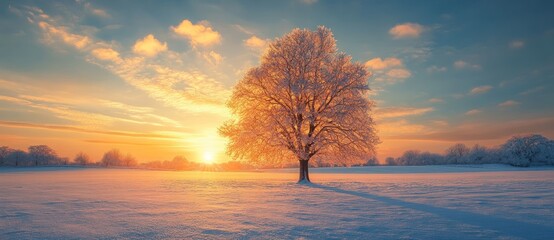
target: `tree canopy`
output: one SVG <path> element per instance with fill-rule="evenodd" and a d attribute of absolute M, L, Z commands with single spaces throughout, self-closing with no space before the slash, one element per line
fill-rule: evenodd
<path fill-rule="evenodd" d="M 370 75 L 361 63 L 351 61 L 351 57 L 337 51 L 336 42 L 331 31 L 323 26 L 316 30 L 296 29 L 271 43 L 261 59 L 261 64 L 249 70 L 242 80 L 236 85 L 228 105 L 235 117 L 220 127 L 220 133 L 229 138 L 228 153 L 235 159 L 246 159 L 259 165 L 275 165 L 293 161 L 308 161 L 314 158 L 324 161 L 348 165 L 367 162 L 375 153 L 375 145 L 379 143 L 371 113 L 374 103 L 370 98 L 368 80 Z"/>

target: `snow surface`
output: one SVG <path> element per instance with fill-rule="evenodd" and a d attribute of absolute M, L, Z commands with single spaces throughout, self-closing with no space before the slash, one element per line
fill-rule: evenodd
<path fill-rule="evenodd" d="M 155 239 L 169 238 L 218 239 L 224 238 L 287 239 L 353 238 L 358 239 L 554 239 L 554 168 L 515 168 L 498 165 L 480 166 L 441 166 L 310 169 L 312 181 L 317 184 L 295 184 L 298 169 L 270 170 L 263 172 L 184 172 L 119 169 L 53 168 L 0 169 L 0 239 L 111 239 L 115 238 L 132 239 L 140 238 Z"/>

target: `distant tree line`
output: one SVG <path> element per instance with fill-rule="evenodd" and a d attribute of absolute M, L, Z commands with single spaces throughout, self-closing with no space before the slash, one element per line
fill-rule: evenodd
<path fill-rule="evenodd" d="M 78 152 L 72 160 L 66 157 L 59 157 L 55 151 L 51 147 L 44 145 L 37 145 L 35 146 L 30 146 L 27 151 L 15 149 L 5 146 L 0 146 L 0 166 L 24 167 L 35 166 L 51 166 L 72 165 L 94 167 L 127 167 L 153 169 L 168 170 L 213 170 L 234 171 L 250 169 L 254 169 L 253 166 L 243 162 L 233 161 L 210 165 L 209 169 L 205 164 L 187 160 L 184 156 L 175 156 L 172 160 L 160 161 L 154 161 L 139 163 L 133 155 L 123 153 L 117 149 L 112 149 L 103 154 L 102 158 L 97 161 L 93 161 L 85 152 Z"/>
<path fill-rule="evenodd" d="M 27 151 L 12 149 L 6 146 L 0 146 L 0 166 L 32 166 L 55 165 L 60 165 L 69 164 L 69 158 L 59 157 L 53 149 L 46 145 L 35 145 L 33 146 L 29 146 Z"/>
<path fill-rule="evenodd" d="M 470 147 L 463 144 L 456 144 L 450 147 L 442 154 L 409 150 L 405 152 L 399 158 L 387 157 L 382 165 L 433 165 L 456 164 L 507 164 L 520 167 L 547 165 L 554 165 L 554 141 L 541 135 L 526 135 L 524 136 L 514 136 L 498 147 L 488 147 L 477 145 Z M 10 148 L 6 146 L 0 146 L 0 166 L 26 167 L 31 166 L 49 166 L 72 165 L 106 167 L 128 167 L 154 169 L 181 170 L 213 170 L 234 171 L 256 169 L 253 165 L 239 161 L 233 161 L 214 164 L 208 166 L 204 164 L 188 160 L 183 156 L 176 156 L 172 160 L 143 162 L 139 164 L 136 158 L 130 154 L 125 154 L 117 149 L 108 150 L 99 161 L 92 161 L 86 153 L 78 152 L 72 160 L 66 157 L 61 157 L 50 147 L 46 145 L 35 145 L 28 147 L 27 151 Z M 329 162 L 316 158 L 309 165 L 313 167 L 342 167 L 347 165 Z M 371 158 L 363 163 L 349 166 L 368 166 L 379 165 L 377 158 Z M 296 163 L 289 166 L 283 165 L 279 167 L 297 167 Z M 271 168 L 277 166 L 257 166 L 263 168 Z"/>
<path fill-rule="evenodd" d="M 414 150 L 409 150 L 403 153 L 403 155 L 397 158 L 389 157 L 385 159 L 385 165 L 433 165 L 456 164 L 507 164 L 519 167 L 524 167 L 546 165 L 554 165 L 554 141 L 541 135 L 526 135 L 524 136 L 514 136 L 498 147 L 489 148 L 479 145 L 475 145 L 471 148 L 463 144 L 456 144 L 447 149 L 444 154 L 439 154 Z"/>

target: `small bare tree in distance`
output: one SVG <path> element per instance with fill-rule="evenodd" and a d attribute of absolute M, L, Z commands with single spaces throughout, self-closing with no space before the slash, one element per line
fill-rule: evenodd
<path fill-rule="evenodd" d="M 299 161 L 300 168 L 299 182 L 309 182 L 308 168 L 309 160 L 315 157 L 331 163 L 339 163 L 347 165 L 364 163 L 375 154 L 375 145 L 379 143 L 371 113 L 374 102 L 370 100 L 368 82 L 369 74 L 361 63 L 351 61 L 351 56 L 337 52 L 336 42 L 331 31 L 324 27 L 319 27 L 316 31 L 297 29 L 273 42 L 262 57 L 260 65 L 249 70 L 242 80 L 236 85 L 228 105 L 235 118 L 223 124 L 220 128 L 220 133 L 230 139 L 227 151 L 234 159 L 244 159 L 256 164 L 263 164 L 267 165 L 282 164 L 288 161 Z"/>
<path fill-rule="evenodd" d="M 80 152 L 75 156 L 74 161 L 74 163 L 85 166 L 91 163 L 90 158 L 86 153 Z"/>

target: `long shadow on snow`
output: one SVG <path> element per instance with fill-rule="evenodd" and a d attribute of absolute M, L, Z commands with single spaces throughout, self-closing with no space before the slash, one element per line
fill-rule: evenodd
<path fill-rule="evenodd" d="M 346 194 L 368 199 L 379 201 L 388 204 L 430 213 L 444 218 L 457 221 L 466 224 L 477 226 L 488 229 L 493 230 L 513 236 L 528 239 L 548 239 L 554 236 L 554 229 L 543 225 L 523 222 L 507 219 L 481 214 L 468 212 L 452 209 L 433 206 L 419 203 L 409 202 L 394 198 L 342 189 L 334 187 L 316 184 L 307 184 L 306 186 L 317 188 L 343 194 Z"/>

